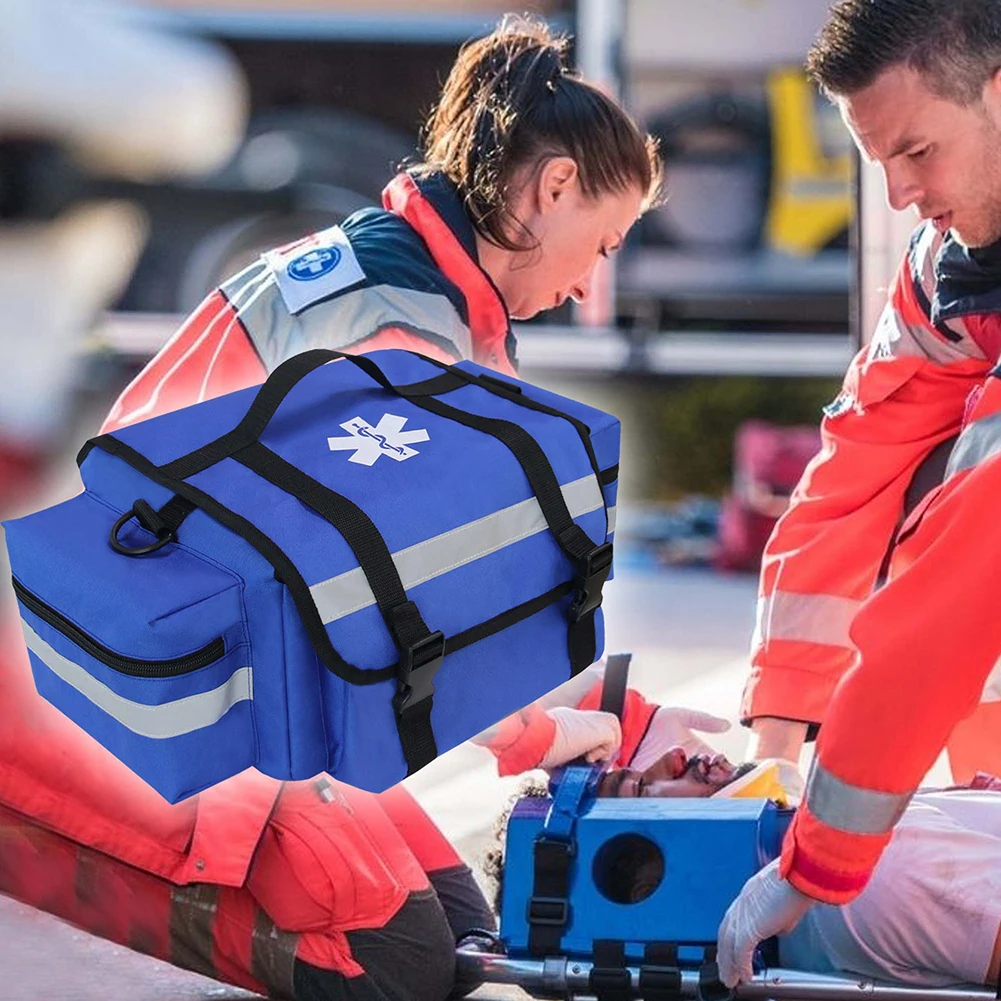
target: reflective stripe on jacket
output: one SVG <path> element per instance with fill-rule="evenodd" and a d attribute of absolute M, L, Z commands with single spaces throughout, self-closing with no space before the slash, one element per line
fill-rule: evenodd
<path fill-rule="evenodd" d="M 851 639 L 859 651 L 858 662 L 846 672 L 834 692 L 818 740 L 816 759 L 802 803 L 784 844 L 781 872 L 799 889 L 831 904 L 851 900 L 865 885 L 909 799 L 946 744 L 954 728 L 987 699 L 997 699 L 1001 685 L 1001 619 L 996 610 L 1001 570 L 1001 548 L 997 543 L 998 499 L 1001 494 L 1001 376 L 989 377 L 951 454 L 944 481 L 913 511 L 899 532 L 887 584 L 862 605 L 851 626 Z M 1001 747 L 1001 731 L 990 735 L 995 752 Z"/>
<path fill-rule="evenodd" d="M 970 394 L 981 384 L 1001 348 L 1001 268 L 972 257 L 958 242 L 925 224 L 916 230 L 871 343 L 852 362 L 839 397 L 826 408 L 822 424 L 822 449 L 807 468 L 767 546 L 762 565 L 757 628 L 752 643 L 752 671 L 745 690 L 741 715 L 745 722 L 761 715 L 823 723 L 837 682 L 855 661 L 856 652 L 850 631 L 855 616 L 871 594 L 903 510 L 904 496 L 918 467 L 936 447 L 959 433 Z"/>

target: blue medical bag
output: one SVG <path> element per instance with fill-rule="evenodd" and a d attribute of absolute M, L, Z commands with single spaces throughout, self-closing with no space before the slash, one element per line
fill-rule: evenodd
<path fill-rule="evenodd" d="M 781 841 L 793 814 L 764 799 L 632 798 L 595 798 L 601 767 L 573 765 L 552 778 L 551 797 L 527 797 L 519 800 L 510 816 L 506 834 L 501 909 L 501 935 L 511 957 L 559 955 L 583 958 L 617 955 L 618 962 L 646 964 L 660 968 L 701 965 L 712 958 L 720 921 L 748 878 L 780 853 Z"/>
<path fill-rule="evenodd" d="M 550 690 L 594 661 L 602 650 L 601 588 L 610 574 L 620 424 L 613 416 L 466 362 L 451 367 L 402 349 L 354 357 L 316 348 L 277 367 L 265 383 L 90 439 L 77 458 L 86 490 L 65 503 L 4 524 L 15 587 L 37 690 L 171 801 L 180 800 L 252 765 L 276 778 L 301 779 L 324 771 L 367 790 L 382 791 L 450 748 Z"/>

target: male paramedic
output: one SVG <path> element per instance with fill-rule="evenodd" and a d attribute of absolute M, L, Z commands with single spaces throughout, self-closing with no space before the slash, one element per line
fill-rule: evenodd
<path fill-rule="evenodd" d="M 836 101 L 864 156 L 882 165 L 893 207 L 915 206 L 922 218 L 871 346 L 853 364 L 840 397 L 825 419 L 825 445 L 797 492 L 794 507 L 778 528 L 765 561 L 762 629 L 744 715 L 802 720 L 791 742 L 801 741 L 804 723 L 823 723 L 804 799 L 785 841 L 782 859 L 750 879 L 720 928 L 720 975 L 729 986 L 750 976 L 753 947 L 765 937 L 791 929 L 815 902 L 848 903 L 864 889 L 913 793 L 945 744 L 978 724 L 977 714 L 996 720 L 973 755 L 982 768 L 1001 751 L 996 668 L 1001 650 L 1001 622 L 993 605 L 998 583 L 997 500 L 1001 486 L 1001 383 L 993 370 L 1001 345 L 1001 324 L 992 312 L 1001 301 L 1001 4 L 996 0 L 844 0 L 836 4 L 810 55 L 811 74 Z M 913 470 L 938 444 L 958 434 L 940 485 L 921 501 L 897 533 L 886 586 L 868 597 Z M 759 755 L 789 738 L 791 724 L 759 724 Z M 958 849 L 951 860 L 957 874 L 978 871 L 977 859 Z"/>
<path fill-rule="evenodd" d="M 995 0 L 844 0 L 834 4 L 807 62 L 812 77 L 839 106 L 863 156 L 884 170 L 889 204 L 898 211 L 912 206 L 920 217 L 870 345 L 852 363 L 839 396 L 825 409 L 822 450 L 807 469 L 764 553 L 757 627 L 752 644 L 752 671 L 745 691 L 741 717 L 755 730 L 748 756 L 797 759 L 805 737 L 825 720 L 836 684 L 855 659 L 856 642 L 848 630 L 858 609 L 873 590 L 902 515 L 909 488 L 940 468 L 966 414 L 968 398 L 998 359 L 1001 323 L 996 314 L 1001 297 L 1001 173 L 997 67 L 1001 64 L 1001 5 Z M 954 779 L 965 782 L 978 768 L 1000 773 L 1001 690 L 988 685 L 979 706 L 954 726 L 947 745 Z M 955 659 L 965 656 L 962 642 L 953 649 Z"/>

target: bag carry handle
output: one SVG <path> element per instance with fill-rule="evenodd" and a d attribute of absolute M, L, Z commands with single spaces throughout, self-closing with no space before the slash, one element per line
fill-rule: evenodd
<path fill-rule="evenodd" d="M 364 355 L 353 355 L 332 349 L 316 348 L 294 355 L 278 366 L 261 386 L 246 413 L 235 428 L 204 446 L 162 466 L 166 475 L 186 479 L 226 458 L 260 438 L 283 401 L 295 386 L 314 370 L 329 362 L 340 359 L 346 360 L 367 374 L 384 389 L 398 396 L 409 398 L 440 394 L 468 383 L 469 377 L 450 369 L 442 376 L 413 385 L 396 386 L 372 359 Z"/>
<path fill-rule="evenodd" d="M 487 434 L 502 442 L 514 455 L 524 471 L 554 539 L 576 568 L 575 591 L 569 609 L 568 653 L 574 675 L 593 662 L 596 651 L 595 613 L 602 602 L 602 589 L 612 567 L 612 544 L 602 541 L 596 545 L 571 517 L 559 484 L 543 449 L 529 432 L 514 422 L 472 414 L 433 398 L 464 385 L 473 384 L 528 406 L 530 402 L 499 388 L 496 378 L 484 383 L 479 377 L 412 352 L 415 356 L 444 369 L 442 375 L 419 383 L 396 386 L 370 357 L 317 347 L 293 356 L 277 367 L 258 391 L 247 412 L 235 428 L 206 445 L 161 467 L 166 475 L 184 479 L 258 442 L 281 403 L 296 384 L 312 371 L 332 360 L 345 359 L 369 375 L 376 383 L 395 395 L 409 399 L 420 408 Z M 600 483 L 600 473 L 584 424 L 562 413 L 575 426 L 585 446 L 592 469 Z"/>

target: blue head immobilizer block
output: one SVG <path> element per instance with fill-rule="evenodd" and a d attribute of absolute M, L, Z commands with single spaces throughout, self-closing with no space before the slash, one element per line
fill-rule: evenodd
<path fill-rule="evenodd" d="M 680 962 L 701 963 L 704 946 L 715 943 L 721 918 L 748 878 L 777 855 L 792 812 L 763 799 L 596 799 L 594 794 L 601 768 L 572 765 L 551 783 L 552 796 L 520 799 L 510 818 L 507 830 L 500 931 L 511 956 L 551 954 L 590 957 L 598 940 L 624 942 L 626 958 L 639 961 L 649 943 L 675 943 Z"/>

